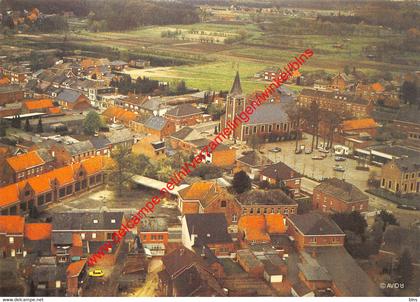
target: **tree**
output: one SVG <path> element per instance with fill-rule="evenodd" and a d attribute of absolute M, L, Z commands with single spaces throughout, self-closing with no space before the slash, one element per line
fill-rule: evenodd
<path fill-rule="evenodd" d="M 348 230 L 353 232 L 357 235 L 364 235 L 365 231 L 367 227 L 367 223 L 364 217 L 358 212 L 354 211 L 350 213 L 335 213 L 331 215 L 331 219 L 335 221 L 340 228 L 344 231 Z"/>
<path fill-rule="evenodd" d="M 132 176 L 133 176 L 132 171 L 133 162 L 131 154 L 131 148 L 118 146 L 111 154 L 111 157 L 114 161 L 114 165 L 111 171 L 111 177 L 108 179 L 113 182 L 111 184 L 116 186 L 118 196 L 121 196 L 124 190 Z"/>
<path fill-rule="evenodd" d="M 415 83 L 408 81 L 404 81 L 404 82 L 401 87 L 401 97 L 403 101 L 407 104 L 415 104 L 417 100 L 417 88 Z"/>
<path fill-rule="evenodd" d="M 7 126 L 6 122 L 5 122 L 2 120 L 0 120 L 0 137 L 2 137 L 6 136 L 6 132 Z"/>
<path fill-rule="evenodd" d="M 83 127 L 85 134 L 90 135 L 92 135 L 96 133 L 103 125 L 102 121 L 98 113 L 94 111 L 90 111 L 87 115 L 83 122 Z"/>
<path fill-rule="evenodd" d="M 249 138 L 247 142 L 250 147 L 255 150 L 259 150 L 261 146 L 261 139 L 258 135 L 254 134 L 252 134 Z"/>
<path fill-rule="evenodd" d="M 345 65 L 344 69 L 344 73 L 348 75 L 349 74 L 351 73 L 351 69 L 349 65 Z"/>
<path fill-rule="evenodd" d="M 251 180 L 247 174 L 247 173 L 243 171 L 240 171 L 236 173 L 235 172 L 233 180 L 232 185 L 233 190 L 237 193 L 240 194 L 247 191 L 251 189 L 252 185 Z"/>
<path fill-rule="evenodd" d="M 410 284 L 412 280 L 414 271 L 412 262 L 411 255 L 408 249 L 404 249 L 404 250 L 399 259 L 398 268 L 397 267 L 397 272 L 399 275 L 400 282 L 405 284 L 406 285 Z"/>
<path fill-rule="evenodd" d="M 42 120 L 43 119 L 39 118 L 37 127 L 37 131 L 38 133 L 42 133 L 43 131 L 43 127 Z"/>
<path fill-rule="evenodd" d="M 29 122 L 29 118 L 27 118 L 25 122 L 24 130 L 27 132 L 33 131 L 32 130 L 32 128 Z"/>
<path fill-rule="evenodd" d="M 396 225 L 398 226 L 399 224 L 395 216 L 391 213 L 385 210 L 381 210 L 378 216 L 376 217 L 382 220 L 384 224 L 383 227 L 383 231 L 385 231 L 386 227 L 389 225 Z"/>
<path fill-rule="evenodd" d="M 188 91 L 186 85 L 185 81 L 183 80 L 181 80 L 181 81 L 177 83 L 176 88 L 176 93 L 179 94 L 184 94 Z"/>

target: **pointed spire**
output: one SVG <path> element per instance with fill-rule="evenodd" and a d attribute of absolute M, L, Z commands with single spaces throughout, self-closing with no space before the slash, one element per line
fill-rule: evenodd
<path fill-rule="evenodd" d="M 237 95 L 241 95 L 243 93 L 240 81 L 239 71 L 237 71 L 234 82 L 230 91 L 230 94 Z"/>

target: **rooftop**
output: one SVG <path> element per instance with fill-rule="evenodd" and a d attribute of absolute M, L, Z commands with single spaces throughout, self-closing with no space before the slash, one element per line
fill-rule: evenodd
<path fill-rule="evenodd" d="M 298 228 L 298 230 L 306 236 L 315 235 L 344 235 L 344 233 L 333 220 L 319 213 L 315 212 L 310 212 L 312 213 L 308 213 L 300 215 L 292 215 L 288 217 L 289 221 Z"/>
<path fill-rule="evenodd" d="M 330 195 L 340 200 L 347 202 L 355 202 L 359 201 L 368 200 L 369 196 L 365 194 L 358 188 L 352 184 L 345 181 L 346 180 L 342 180 L 335 178 L 329 178 L 331 179 L 326 179 L 322 181 L 319 185 L 315 187 L 315 190 L 318 190 L 322 192 Z"/>

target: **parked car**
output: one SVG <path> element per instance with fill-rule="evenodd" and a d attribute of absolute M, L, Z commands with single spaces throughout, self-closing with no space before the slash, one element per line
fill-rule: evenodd
<path fill-rule="evenodd" d="M 296 150 L 295 149 L 295 154 L 301 154 L 302 152 L 302 150 L 300 149 Z"/>
<path fill-rule="evenodd" d="M 275 147 L 271 149 L 268 151 L 275 153 L 281 152 L 281 148 L 279 147 Z"/>
<path fill-rule="evenodd" d="M 305 152 L 305 154 L 311 154 L 312 152 L 312 150 L 308 149 L 306 149 Z"/>
<path fill-rule="evenodd" d="M 338 156 L 336 156 L 335 159 L 335 161 L 340 162 L 341 161 L 345 161 L 346 159 L 346 158 Z"/>
<path fill-rule="evenodd" d="M 322 160 L 325 158 L 323 156 L 315 155 L 317 156 L 312 156 L 312 160 Z"/>
<path fill-rule="evenodd" d="M 103 277 L 104 275 L 104 274 L 103 270 L 99 269 L 95 269 L 90 271 L 89 271 L 88 275 L 91 277 Z"/>
<path fill-rule="evenodd" d="M 329 153 L 329 150 L 327 150 L 323 148 L 319 148 L 319 150 L 318 148 L 319 152 L 325 153 Z"/>
<path fill-rule="evenodd" d="M 343 166 L 339 165 L 334 165 L 333 170 L 336 171 L 341 172 L 345 172 L 345 168 Z"/>

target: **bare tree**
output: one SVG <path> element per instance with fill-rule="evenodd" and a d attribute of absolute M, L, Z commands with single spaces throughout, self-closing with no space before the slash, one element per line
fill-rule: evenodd
<path fill-rule="evenodd" d="M 301 128 L 300 130 L 301 122 L 301 118 L 302 112 L 301 107 L 297 104 L 293 104 L 286 107 L 286 114 L 288 115 L 290 122 L 291 120 L 292 125 L 296 125 L 295 151 L 297 151 L 298 147 L 299 139 L 301 135 Z"/>

